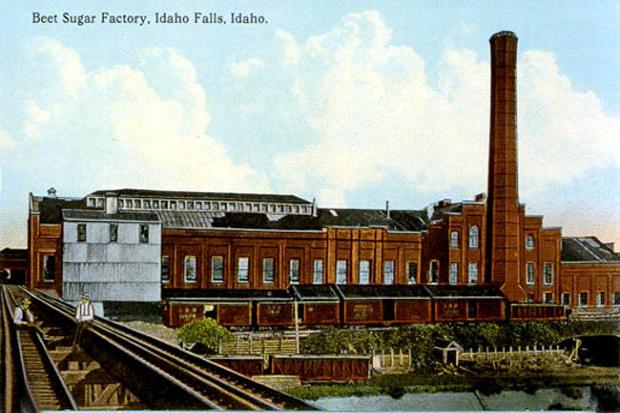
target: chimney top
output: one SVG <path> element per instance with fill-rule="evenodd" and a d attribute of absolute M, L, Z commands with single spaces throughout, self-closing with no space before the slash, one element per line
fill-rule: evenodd
<path fill-rule="evenodd" d="M 390 218 L 390 211 L 389 200 L 386 200 L 386 204 L 385 209 L 386 217 L 389 218 Z"/>
<path fill-rule="evenodd" d="M 515 39 L 519 39 L 518 38 L 514 32 L 510 31 L 501 31 L 492 35 L 490 39 L 488 40 L 492 41 L 497 38 L 502 37 L 514 37 Z"/>
<path fill-rule="evenodd" d="M 56 190 L 54 187 L 50 187 L 47 191 L 48 195 L 51 197 L 55 198 L 56 196 L 57 191 Z"/>

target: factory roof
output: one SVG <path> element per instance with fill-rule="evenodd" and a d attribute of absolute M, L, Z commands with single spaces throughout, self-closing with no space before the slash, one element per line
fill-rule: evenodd
<path fill-rule="evenodd" d="M 98 190 L 88 195 L 91 196 L 104 196 L 107 194 L 112 193 L 120 197 L 152 197 L 169 198 L 224 201 L 249 202 L 274 203 L 297 204 L 310 204 L 312 203 L 295 195 L 285 194 L 269 194 L 247 193 L 210 192 L 176 191 L 137 189 L 125 188 L 124 189 Z"/>
<path fill-rule="evenodd" d="M 594 236 L 588 236 L 586 237 L 563 237 L 562 242 L 561 261 L 566 262 L 620 262 L 620 253 L 615 253 L 611 245 L 607 245 Z"/>

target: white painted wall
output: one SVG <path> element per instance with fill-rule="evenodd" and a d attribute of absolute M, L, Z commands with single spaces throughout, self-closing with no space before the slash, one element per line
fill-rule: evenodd
<path fill-rule="evenodd" d="M 148 243 L 139 243 L 139 223 L 115 222 L 118 226 L 118 242 L 109 242 L 109 222 L 79 222 L 87 225 L 87 233 L 86 242 L 77 242 L 77 222 L 63 222 L 63 299 L 70 301 L 78 301 L 82 293 L 88 293 L 92 302 L 115 301 L 133 301 L 138 302 L 161 301 L 161 283 L 160 279 L 161 263 L 161 224 L 149 223 L 149 236 Z"/>

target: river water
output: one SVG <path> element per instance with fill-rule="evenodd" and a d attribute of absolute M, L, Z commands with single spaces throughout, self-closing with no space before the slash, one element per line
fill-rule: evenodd
<path fill-rule="evenodd" d="M 337 398 L 333 397 L 324 398 L 311 402 L 324 409 L 335 411 L 474 411 L 484 410 L 475 393 L 468 392 L 447 392 L 443 393 L 414 393 L 406 394 L 396 400 L 389 395 L 379 396 Z M 534 411 L 547 410 L 553 405 L 556 411 L 560 406 L 565 409 L 576 410 L 596 410 L 597 403 L 591 392 L 589 387 L 580 387 L 581 397 L 577 399 L 570 398 L 557 389 L 539 389 L 533 395 L 522 391 L 502 391 L 501 393 L 488 396 L 482 396 L 483 401 L 490 410 L 511 411 Z"/>

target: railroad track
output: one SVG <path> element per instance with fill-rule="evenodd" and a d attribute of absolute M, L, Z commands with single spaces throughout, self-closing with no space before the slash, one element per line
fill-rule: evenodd
<path fill-rule="evenodd" d="M 6 287 L 2 287 L 1 295 L 3 335 L 3 352 L 5 368 L 4 393 L 4 411 L 28 411 L 77 409 L 75 402 L 50 356 L 42 339 L 38 332 L 31 328 L 16 328 L 12 321 L 16 301 L 8 291 Z"/>
<path fill-rule="evenodd" d="M 316 410 L 317 408 L 303 401 L 256 382 L 234 371 L 120 324 L 98 317 L 91 327 L 84 332 L 83 339 L 86 348 L 95 348 L 101 351 L 102 360 L 98 360 L 120 379 L 131 380 L 126 385 L 147 405 L 152 408 L 181 408 L 252 410 Z M 47 294 L 41 293 L 33 293 L 22 290 L 23 294 L 29 294 L 37 304 L 45 307 L 48 314 L 53 312 L 63 324 L 74 324 L 74 307 Z M 157 386 L 149 386 L 145 381 L 155 381 L 161 385 L 156 392 Z M 171 387 L 177 390 L 162 393 L 162 389 Z M 125 365 L 119 365 L 119 360 L 124 360 Z M 134 374 L 133 380 L 130 376 L 132 370 Z M 135 373 L 141 373 L 140 378 Z"/>

